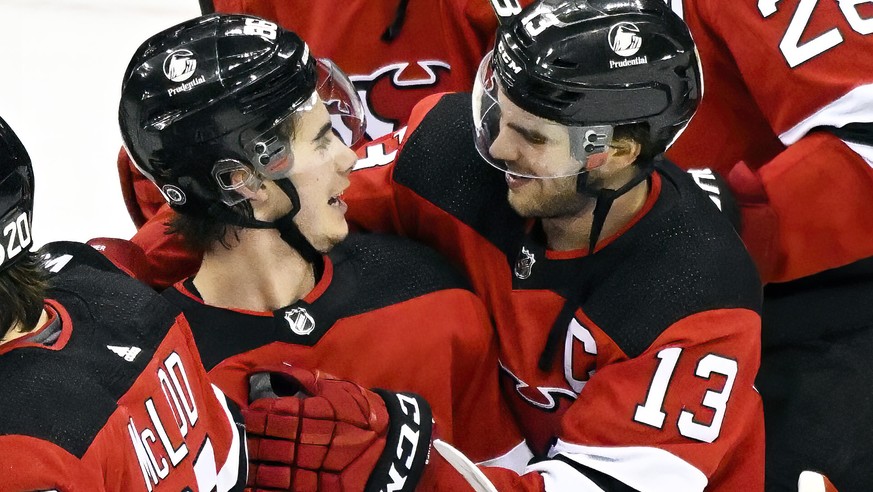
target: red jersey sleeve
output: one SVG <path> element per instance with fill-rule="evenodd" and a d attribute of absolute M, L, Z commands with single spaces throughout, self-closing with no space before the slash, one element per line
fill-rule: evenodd
<path fill-rule="evenodd" d="M 201 253 L 189 250 L 184 244 L 179 234 L 167 234 L 167 224 L 176 213 L 166 204 L 143 225 L 130 240 L 141 249 L 145 256 L 143 271 L 147 272 L 149 278 L 138 279 L 159 290 L 166 288 L 178 281 L 194 274 L 198 270 L 202 257 Z"/>
<path fill-rule="evenodd" d="M 106 491 L 106 485 L 100 469 L 97 463 L 88 463 L 75 457 L 58 446 L 43 440 L 21 435 L 0 435 L 0 452 L 4 457 L 3 463 L 0 467 L 0 475 L 3 479 L 0 483 L 0 492 L 18 492 L 34 490 L 56 490 L 60 492 L 95 491 Z"/>
<path fill-rule="evenodd" d="M 700 109 L 668 155 L 685 168 L 706 165 L 727 176 L 740 160 L 752 172 L 732 182 L 741 196 L 746 241 L 766 281 L 787 281 L 852 262 L 873 255 L 873 238 L 870 234 L 870 199 L 873 188 L 873 132 L 870 127 L 873 111 L 868 103 L 873 95 L 873 62 L 867 54 L 872 47 L 873 5 L 862 3 L 761 0 L 757 2 L 742 2 L 725 9 L 723 3 L 711 0 L 672 0 L 672 5 L 684 15 L 700 52 L 706 88 Z M 753 187 L 761 193 L 748 196 Z"/>
<path fill-rule="evenodd" d="M 759 345 L 753 335 L 761 326 L 757 313 L 738 309 L 721 309 L 693 315 L 679 321 L 667 330 L 641 356 L 614 362 L 595 372 L 580 395 L 563 416 L 558 441 L 549 449 L 548 458 L 529 465 L 521 475 L 502 469 L 479 467 L 499 491 L 581 490 L 610 490 L 619 485 L 641 491 L 706 490 L 720 491 L 759 490 L 763 488 L 763 461 L 764 445 L 761 403 L 753 384 L 759 363 Z"/>
<path fill-rule="evenodd" d="M 671 326 L 640 356 L 608 365 L 594 374 L 562 420 L 559 441 L 550 451 L 551 456 L 562 455 L 583 466 L 609 475 L 638 490 L 649 490 L 652 483 L 670 483 L 673 489 L 702 490 L 705 485 L 712 490 L 754 490 L 763 483 L 763 424 L 760 400 L 753 386 L 759 363 L 759 344 L 760 316 L 750 310 L 722 309 L 690 315 Z"/>
<path fill-rule="evenodd" d="M 741 207 L 742 237 L 765 281 L 787 281 L 844 265 L 873 255 L 873 200 L 873 170 L 854 152 L 834 135 L 826 132 L 817 132 L 808 135 L 790 146 L 765 165 L 753 171 L 744 161 L 733 168 L 727 177 Z"/>
<path fill-rule="evenodd" d="M 353 227 L 374 232 L 393 233 L 403 233 L 403 226 L 395 194 L 394 184 L 392 175 L 396 160 L 407 136 L 414 132 L 425 116 L 444 94 L 437 94 L 425 98 L 412 109 L 409 125 L 358 149 L 358 160 L 350 177 L 351 184 L 344 194 L 344 199 L 349 206 L 346 218 Z"/>

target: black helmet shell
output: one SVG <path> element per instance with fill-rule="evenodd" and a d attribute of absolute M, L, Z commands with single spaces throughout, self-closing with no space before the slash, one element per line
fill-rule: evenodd
<path fill-rule="evenodd" d="M 509 23 L 499 28 L 493 59 L 494 69 L 507 96 L 518 106 L 535 115 L 570 126 L 618 125 L 647 122 L 654 143 L 665 149 L 694 114 L 702 94 L 702 75 L 694 43 L 686 25 L 662 0 L 541 0 L 530 5 Z"/>
<path fill-rule="evenodd" d="M 133 56 L 124 76 L 119 113 L 119 121 L 125 146 L 136 166 L 159 187 L 167 200 L 177 210 L 196 215 L 214 215 L 209 207 L 221 206 L 221 189 L 212 173 L 216 162 L 229 160 L 249 163 L 252 159 L 251 142 L 271 130 L 297 107 L 309 100 L 316 88 L 316 67 L 308 47 L 296 34 L 257 17 L 244 15 L 214 14 L 190 20 L 156 34 L 140 46 Z"/>
<path fill-rule="evenodd" d="M 0 249 L 0 271 L 9 266 L 28 250 L 32 242 L 31 229 L 34 200 L 34 178 L 31 160 L 23 144 L 8 124 L 0 117 L 0 231 L 5 239 Z M 11 236 L 7 236 L 10 224 L 13 232 Z"/>

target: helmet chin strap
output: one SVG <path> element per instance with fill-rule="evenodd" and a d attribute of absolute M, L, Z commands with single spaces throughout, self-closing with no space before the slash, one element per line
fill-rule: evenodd
<path fill-rule="evenodd" d="M 589 235 L 589 254 L 592 254 L 598 241 L 609 212 L 615 200 L 630 190 L 638 184 L 649 177 L 654 169 L 654 161 L 650 160 L 641 163 L 637 166 L 638 170 L 632 179 L 617 189 L 602 188 L 598 190 L 587 187 L 589 172 L 579 174 L 577 178 L 577 193 L 596 199 L 591 229 Z"/>
<path fill-rule="evenodd" d="M 300 210 L 300 199 L 296 189 L 290 179 L 283 178 L 274 181 L 293 204 L 290 212 L 272 222 L 264 221 L 253 218 L 246 218 L 232 212 L 222 204 L 216 203 L 211 206 L 209 211 L 212 216 L 227 223 L 246 228 L 261 229 L 275 229 L 279 231 L 281 238 L 302 256 L 304 260 L 313 265 L 316 280 L 320 278 L 323 268 L 323 256 L 309 241 L 298 228 L 293 219 Z"/>
<path fill-rule="evenodd" d="M 292 202 L 292 210 L 287 214 L 273 222 L 276 228 L 280 233 L 281 238 L 293 248 L 298 251 L 305 260 L 313 265 L 316 280 L 320 277 L 323 270 L 323 259 L 322 255 L 308 240 L 293 221 L 294 216 L 300 211 L 300 199 L 296 189 L 289 178 L 285 178 L 274 181 Z"/>

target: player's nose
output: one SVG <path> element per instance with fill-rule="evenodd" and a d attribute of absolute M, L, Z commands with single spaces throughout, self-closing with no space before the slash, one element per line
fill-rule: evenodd
<path fill-rule="evenodd" d="M 337 167 L 340 174 L 347 175 L 350 173 L 357 160 L 357 155 L 353 150 L 344 144 L 343 144 L 336 159 Z"/>
<path fill-rule="evenodd" d="M 489 154 L 495 159 L 509 162 L 517 160 L 518 156 L 518 147 L 513 143 L 511 138 L 507 136 L 507 132 L 499 132 L 489 147 Z"/>

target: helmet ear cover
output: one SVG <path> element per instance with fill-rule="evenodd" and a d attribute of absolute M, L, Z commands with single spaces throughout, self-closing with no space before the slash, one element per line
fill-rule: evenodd
<path fill-rule="evenodd" d="M 0 117 L 0 235 L 5 239 L 0 248 L 0 271 L 6 269 L 23 257 L 29 250 L 33 242 L 31 231 L 35 184 L 31 160 L 23 144 L 9 125 Z"/>

